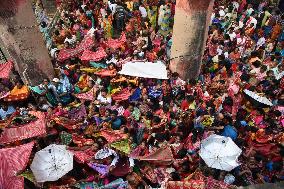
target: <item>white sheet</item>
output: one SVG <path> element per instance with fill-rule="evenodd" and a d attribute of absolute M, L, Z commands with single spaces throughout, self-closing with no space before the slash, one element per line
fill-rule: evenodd
<path fill-rule="evenodd" d="M 160 61 L 156 62 L 158 63 L 146 62 L 129 62 L 125 63 L 122 67 L 122 69 L 119 73 L 119 74 L 131 76 L 147 78 L 166 79 L 168 79 L 167 74 L 166 66 Z"/>

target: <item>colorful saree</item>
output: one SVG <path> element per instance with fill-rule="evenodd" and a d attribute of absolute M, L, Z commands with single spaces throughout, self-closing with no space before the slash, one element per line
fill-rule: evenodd
<path fill-rule="evenodd" d="M 26 86 L 22 86 L 24 87 L 18 88 L 16 85 L 10 92 L 10 94 L 4 98 L 4 101 L 9 101 L 7 102 L 14 101 L 19 101 L 27 99 L 29 96 L 29 88 Z"/>

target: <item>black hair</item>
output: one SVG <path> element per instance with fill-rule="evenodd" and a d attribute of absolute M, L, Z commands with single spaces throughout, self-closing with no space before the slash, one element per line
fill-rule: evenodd
<path fill-rule="evenodd" d="M 181 178 L 178 172 L 172 172 L 171 175 L 173 181 L 180 181 L 181 179 Z"/>
<path fill-rule="evenodd" d="M 113 114 L 116 116 L 118 115 L 118 111 L 116 110 L 114 110 L 110 113 Z"/>
<path fill-rule="evenodd" d="M 187 154 L 187 149 L 183 148 L 184 149 L 179 150 L 177 154 L 179 159 L 183 159 Z"/>
<path fill-rule="evenodd" d="M 152 123 L 159 124 L 161 122 L 161 118 L 157 117 L 159 116 L 154 116 L 152 121 L 154 122 Z"/>

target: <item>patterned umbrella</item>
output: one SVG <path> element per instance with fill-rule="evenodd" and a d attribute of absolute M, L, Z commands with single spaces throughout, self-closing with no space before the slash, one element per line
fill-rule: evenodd
<path fill-rule="evenodd" d="M 256 93 L 246 89 L 245 88 L 244 93 L 253 99 L 258 102 L 269 106 L 273 106 L 272 102 L 267 98 L 263 96 L 261 96 Z"/>
<path fill-rule="evenodd" d="M 73 169 L 73 154 L 67 150 L 65 145 L 60 145 L 52 144 L 36 153 L 32 163 L 30 167 L 37 181 L 37 182 L 56 181 Z"/>
<path fill-rule="evenodd" d="M 241 154 L 242 150 L 233 142 L 231 138 L 217 135 L 213 134 L 201 142 L 201 147 L 199 155 L 201 156 L 201 157 L 209 167 L 222 170 L 229 171 L 230 171 L 239 165 L 237 161 L 238 156 Z"/>

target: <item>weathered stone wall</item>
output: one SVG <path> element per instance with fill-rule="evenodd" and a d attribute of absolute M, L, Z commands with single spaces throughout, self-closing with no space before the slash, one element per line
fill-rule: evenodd
<path fill-rule="evenodd" d="M 0 0 L 0 45 L 4 47 L 7 52 L 8 56 L 14 61 L 16 70 L 18 71 L 24 82 L 34 85 L 39 84 L 45 78 L 53 78 L 54 72 L 50 58 L 41 33 L 40 33 L 36 19 L 33 12 L 32 5 L 32 0 Z"/>
<path fill-rule="evenodd" d="M 207 37 L 208 30 L 208 26 L 213 8 L 214 0 L 176 0 L 176 8 L 174 20 L 173 37 L 173 44 L 171 50 L 171 60 L 170 67 L 171 71 L 176 72 L 184 79 L 189 79 L 196 78 L 199 73 L 203 54 Z"/>

